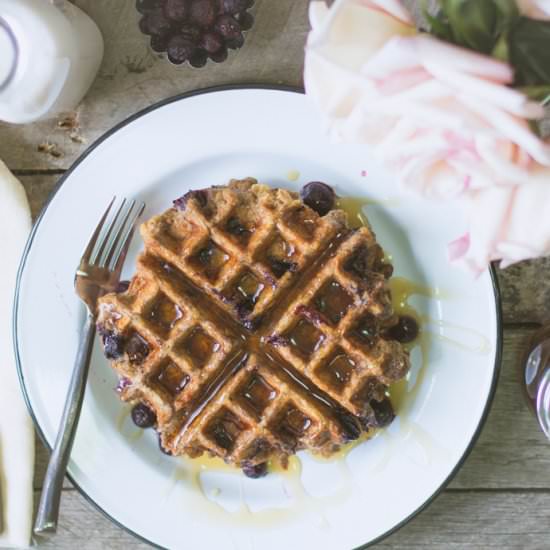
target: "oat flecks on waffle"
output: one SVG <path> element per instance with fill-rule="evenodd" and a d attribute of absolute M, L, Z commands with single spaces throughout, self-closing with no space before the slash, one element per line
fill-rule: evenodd
<path fill-rule="evenodd" d="M 101 298 L 99 324 L 106 352 L 122 381 L 119 387 L 123 401 L 144 402 L 155 411 L 163 447 L 172 453 L 194 456 L 207 452 L 243 468 L 259 464 L 277 455 L 283 457 L 305 448 L 328 456 L 337 451 L 341 445 L 394 418 L 386 392 L 389 384 L 405 376 L 409 368 L 408 354 L 397 341 L 384 338 L 384 329 L 395 322 L 387 280 L 392 271 L 370 228 L 349 229 L 344 211 L 334 210 L 322 217 L 302 203 L 297 193 L 266 187 L 251 179 L 232 181 L 228 186 L 190 192 L 176 202 L 172 208 L 141 226 L 146 250 L 139 256 L 137 271 L 127 291 Z"/>

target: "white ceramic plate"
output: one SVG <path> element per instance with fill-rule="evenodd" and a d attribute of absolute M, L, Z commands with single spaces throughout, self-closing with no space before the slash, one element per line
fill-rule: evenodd
<path fill-rule="evenodd" d="M 500 360 L 500 322 L 497 291 L 490 271 L 475 280 L 447 263 L 446 242 L 461 232 L 461 216 L 445 207 L 405 196 L 363 147 L 332 144 L 324 137 L 317 114 L 304 96 L 293 91 L 254 88 L 206 90 L 171 100 L 132 117 L 95 144 L 71 169 L 43 213 L 32 234 L 21 267 L 15 311 L 15 344 L 23 389 L 40 433 L 50 447 L 54 440 L 76 350 L 84 310 L 73 292 L 74 272 L 84 246 L 111 196 L 138 197 L 147 203 L 146 216 L 161 212 L 188 189 L 224 183 L 231 177 L 253 176 L 271 185 L 297 188 L 311 180 L 323 180 L 334 186 L 338 194 L 368 197 L 374 202 L 365 209 L 383 246 L 392 255 L 397 274 L 424 286 L 439 289 L 439 295 L 411 297 L 410 303 L 431 319 L 424 351 L 429 355 L 423 368 L 419 347 L 413 353 L 413 370 L 395 422 L 375 439 L 355 448 L 345 459 L 327 464 L 302 455 L 302 472 L 289 476 L 271 475 L 257 481 L 224 471 L 204 471 L 199 486 L 194 483 L 193 466 L 159 453 L 154 432 L 139 436 L 114 392 L 115 377 L 98 348 L 94 352 L 87 394 L 69 468 L 70 476 L 81 492 L 114 521 L 151 543 L 167 548 L 246 549 L 314 548 L 335 550 L 361 547 L 389 533 L 421 509 L 452 477 L 475 441 L 493 396 Z M 142 241 L 136 237 L 126 268 L 129 276 Z"/>

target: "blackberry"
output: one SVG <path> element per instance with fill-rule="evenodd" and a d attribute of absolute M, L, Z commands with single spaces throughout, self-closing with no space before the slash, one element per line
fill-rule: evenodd
<path fill-rule="evenodd" d="M 202 35 L 200 42 L 200 47 L 205 50 L 206 53 L 210 55 L 214 54 L 224 47 L 224 42 L 222 37 L 218 34 L 214 32 L 207 32 Z"/>
<path fill-rule="evenodd" d="M 190 59 L 195 51 L 195 45 L 182 35 L 175 35 L 169 40 L 167 51 L 169 60 L 175 64 L 181 64 Z"/>
<path fill-rule="evenodd" d="M 165 0 L 164 9 L 164 13 L 167 18 L 173 21 L 178 22 L 185 20 L 188 15 L 189 10 L 187 0 Z"/>
<path fill-rule="evenodd" d="M 254 21 L 254 17 L 249 12 L 244 11 L 235 15 L 236 20 L 237 20 L 241 28 L 241 30 L 245 31 L 251 29 L 253 25 Z"/>
<path fill-rule="evenodd" d="M 228 56 L 228 51 L 227 49 L 224 45 L 220 50 L 213 54 L 210 54 L 210 59 L 216 63 L 220 63 L 225 61 L 226 60 Z"/>
<path fill-rule="evenodd" d="M 171 29 L 171 24 L 164 14 L 162 8 L 157 8 L 148 13 L 140 20 L 140 28 L 143 33 L 153 36 L 159 36 L 168 34 Z"/>
<path fill-rule="evenodd" d="M 237 39 L 241 36 L 241 27 L 236 19 L 229 15 L 221 15 L 215 22 L 215 29 L 223 38 L 227 40 L 232 40 Z"/>
<path fill-rule="evenodd" d="M 233 15 L 246 10 L 248 7 L 248 0 L 219 0 L 219 9 L 220 13 L 225 14 Z"/>
<path fill-rule="evenodd" d="M 217 12 L 217 8 L 215 0 L 192 0 L 189 9 L 189 20 L 203 28 L 211 27 L 215 23 Z"/>
<path fill-rule="evenodd" d="M 201 68 L 207 63 L 208 55 L 205 50 L 201 49 L 196 49 L 191 57 L 190 56 L 189 62 L 193 67 L 197 68 Z"/>

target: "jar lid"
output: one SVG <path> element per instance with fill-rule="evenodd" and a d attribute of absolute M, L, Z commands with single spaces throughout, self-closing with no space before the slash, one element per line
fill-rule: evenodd
<path fill-rule="evenodd" d="M 11 81 L 16 71 L 18 55 L 18 50 L 16 38 L 9 25 L 1 16 L 0 19 L 0 92 L 7 87 Z"/>

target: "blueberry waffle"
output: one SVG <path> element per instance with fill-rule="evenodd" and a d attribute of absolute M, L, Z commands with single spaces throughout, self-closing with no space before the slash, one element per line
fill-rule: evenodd
<path fill-rule="evenodd" d="M 304 195 L 260 185 L 254 179 L 233 180 L 226 186 L 190 192 L 174 202 L 174 207 L 146 222 L 141 228 L 146 250 L 140 255 L 136 273 L 128 288 L 100 299 L 99 326 L 105 353 L 120 377 L 119 390 L 122 400 L 137 404 L 136 417 L 159 431 L 161 448 L 170 454 L 196 457 L 207 452 L 241 468 L 253 478 L 265 473 L 265 463 L 274 456 L 283 459 L 303 448 L 327 456 L 366 431 L 388 424 L 395 417 L 387 393 L 389 384 L 404 377 L 409 370 L 409 354 L 391 335 L 397 319 L 393 312 L 387 283 L 392 271 L 370 228 L 349 229 L 345 212 L 327 208 L 326 192 L 321 201 L 312 188 Z"/>

